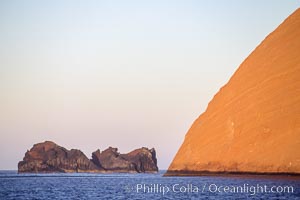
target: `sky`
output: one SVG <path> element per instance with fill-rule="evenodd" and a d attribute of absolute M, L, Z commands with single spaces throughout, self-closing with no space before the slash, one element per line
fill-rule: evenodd
<path fill-rule="evenodd" d="M 186 133 L 193 122 L 206 108 L 213 96 L 229 79 L 241 63 L 267 35 L 271 32 L 288 16 L 299 7 L 300 1 L 264 0 L 228 0 L 194 1 L 190 0 L 180 1 L 120 1 L 79 1 L 75 0 L 29 1 L 1 0 L 0 5 L 0 169 L 17 169 L 17 162 L 23 159 L 25 152 L 36 143 L 50 140 L 68 149 L 74 148 L 82 150 L 90 159 L 92 152 L 98 149 L 103 150 L 110 146 L 117 147 L 122 154 L 141 147 L 156 148 L 159 169 L 167 169 L 184 139 Z"/>

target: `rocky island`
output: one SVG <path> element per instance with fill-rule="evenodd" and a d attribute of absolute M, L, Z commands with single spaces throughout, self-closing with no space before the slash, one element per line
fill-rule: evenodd
<path fill-rule="evenodd" d="M 261 44 L 246 58 L 225 86 L 213 97 L 206 110 L 192 125 L 185 137 L 184 141 L 168 169 L 166 176 L 187 175 L 230 174 L 279 174 L 300 175 L 300 9 L 298 9 L 285 20 L 278 28 L 265 38 Z"/>
<path fill-rule="evenodd" d="M 148 172 L 158 172 L 156 153 L 154 148 L 150 149 L 144 147 L 135 150 L 126 154 L 120 154 L 117 148 L 110 147 L 102 152 L 99 149 L 92 153 L 92 159 L 89 159 L 82 151 L 75 149 L 68 150 L 50 141 L 45 141 L 45 142 L 36 144 L 28 151 L 25 154 L 23 161 L 18 162 L 18 173 L 40 173 L 63 172 L 87 172 L 100 173 L 123 172 L 143 173 Z"/>

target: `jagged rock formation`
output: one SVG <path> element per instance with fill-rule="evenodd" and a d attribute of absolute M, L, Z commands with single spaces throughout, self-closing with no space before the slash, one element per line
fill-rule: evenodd
<path fill-rule="evenodd" d="M 100 153 L 100 150 L 98 150 L 92 153 L 92 160 L 93 162 L 101 165 L 104 169 L 109 170 L 123 171 L 127 171 L 132 172 L 130 171 L 135 171 L 135 167 L 133 163 L 130 162 L 120 155 L 117 148 L 115 148 L 109 147 L 109 148 Z"/>
<path fill-rule="evenodd" d="M 228 82 L 214 97 L 203 114 L 194 122 L 187 134 L 183 143 L 165 175 L 199 175 L 209 173 L 244 173 L 267 174 L 300 174 L 300 8 L 290 16 L 256 48 L 242 64 Z"/>
<path fill-rule="evenodd" d="M 102 170 L 93 163 L 79 150 L 74 149 L 68 150 L 50 141 L 45 141 L 47 142 L 35 144 L 30 151 L 27 151 L 23 160 L 18 163 L 18 171 L 21 172 L 84 172 L 97 172 Z"/>
<path fill-rule="evenodd" d="M 140 172 L 151 172 L 158 171 L 156 158 L 156 154 L 154 149 L 148 150 L 150 149 L 142 147 L 144 148 L 137 149 L 127 154 L 121 154 L 119 153 L 117 148 L 115 148 L 109 147 L 109 148 L 100 153 L 100 149 L 92 153 L 92 161 L 95 163 L 99 164 L 106 170 L 117 171 Z"/>
<path fill-rule="evenodd" d="M 122 158 L 123 157 L 135 165 L 135 170 L 139 172 L 145 172 L 158 171 L 156 155 L 156 152 L 154 148 L 150 149 L 143 147 L 144 148 L 137 149 L 127 154 L 122 154 Z"/>
<path fill-rule="evenodd" d="M 141 148 L 133 151 L 127 154 L 122 154 L 118 153 L 116 148 L 109 148 L 100 153 L 100 150 L 93 152 L 91 161 L 79 150 L 74 149 L 68 150 L 50 141 L 36 144 L 28 151 L 27 151 L 23 160 L 18 163 L 18 173 L 33 172 L 93 172 L 97 173 L 114 172 L 157 172 L 158 170 L 156 156 L 154 149 Z"/>

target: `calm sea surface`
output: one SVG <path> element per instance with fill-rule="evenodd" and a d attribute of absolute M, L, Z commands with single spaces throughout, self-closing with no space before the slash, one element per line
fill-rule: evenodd
<path fill-rule="evenodd" d="M 164 171 L 154 174 L 128 174 L 124 173 L 116 174 L 98 174 L 82 173 L 62 174 L 58 173 L 48 174 L 19 174 L 15 171 L 0 171 L 0 200 L 11 199 L 11 200 L 26 199 L 121 199 L 220 199 L 300 199 L 300 179 L 291 178 L 249 177 L 162 177 Z"/>

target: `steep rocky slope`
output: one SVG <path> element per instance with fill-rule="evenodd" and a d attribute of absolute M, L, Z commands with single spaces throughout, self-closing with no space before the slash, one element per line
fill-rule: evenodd
<path fill-rule="evenodd" d="M 214 97 L 209 104 L 205 112 L 195 121 L 186 135 L 183 143 L 165 175 L 203 174 L 208 173 L 275 173 L 300 174 L 300 9 L 298 9 L 281 24 L 278 28 L 265 38 L 262 42 L 239 67 L 229 81 Z"/>

